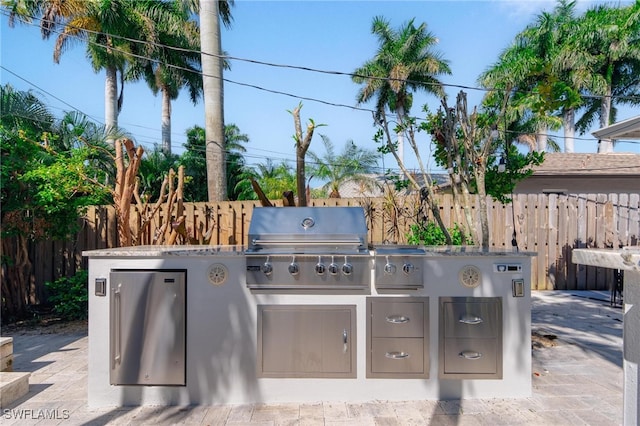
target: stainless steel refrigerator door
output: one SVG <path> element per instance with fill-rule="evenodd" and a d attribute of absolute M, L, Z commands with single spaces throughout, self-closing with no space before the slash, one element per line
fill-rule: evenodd
<path fill-rule="evenodd" d="M 186 385 L 186 369 L 185 365 L 186 351 L 186 279 L 184 271 L 113 271 L 110 275 L 110 384 L 115 385 Z"/>

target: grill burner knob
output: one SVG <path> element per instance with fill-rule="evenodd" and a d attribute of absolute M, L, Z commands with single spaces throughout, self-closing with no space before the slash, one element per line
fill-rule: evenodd
<path fill-rule="evenodd" d="M 333 262 L 329 265 L 329 271 L 331 275 L 337 275 L 339 270 L 339 266 L 337 263 Z"/>
<path fill-rule="evenodd" d="M 318 262 L 315 266 L 315 270 L 316 274 L 321 275 L 325 274 L 326 270 L 326 267 L 324 263 L 320 262 Z"/>
<path fill-rule="evenodd" d="M 273 270 L 273 266 L 271 262 L 267 261 L 262 265 L 261 269 L 264 274 L 268 276 L 272 274 Z"/>
<path fill-rule="evenodd" d="M 342 267 L 342 273 L 345 275 L 351 275 L 353 271 L 353 267 L 352 264 L 348 263 L 344 263 Z"/>
<path fill-rule="evenodd" d="M 395 273 L 397 268 L 396 267 L 395 265 L 387 262 L 384 267 L 384 273 L 388 275 L 391 275 Z"/>
<path fill-rule="evenodd" d="M 409 275 L 413 273 L 415 269 L 414 265 L 410 263 L 405 263 L 402 268 L 403 272 L 407 275 Z"/>
<path fill-rule="evenodd" d="M 295 275 L 294 276 L 299 274 L 299 267 L 298 263 L 295 262 L 295 259 L 288 267 L 288 271 L 291 275 Z"/>

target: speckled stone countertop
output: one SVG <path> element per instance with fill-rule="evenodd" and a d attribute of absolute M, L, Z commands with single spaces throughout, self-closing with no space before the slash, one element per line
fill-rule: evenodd
<path fill-rule="evenodd" d="M 615 269 L 640 271 L 640 246 L 632 246 L 619 249 L 592 248 L 590 249 L 574 249 L 572 252 L 572 263 L 604 267 Z"/>
<path fill-rule="evenodd" d="M 99 257 L 153 257 L 176 256 L 225 256 L 244 255 L 246 247 L 237 245 L 221 246 L 195 245 L 175 246 L 160 246 L 148 245 L 146 246 L 136 246 L 101 249 L 83 251 L 82 255 L 90 258 Z M 401 253 L 403 249 L 409 249 L 412 255 L 438 256 L 523 256 L 527 257 L 536 256 L 536 253 L 511 250 L 485 249 L 473 246 L 406 246 L 381 245 L 372 247 L 374 251 L 378 249 L 388 254 L 394 251 Z M 424 254 L 419 252 L 424 249 Z"/>
<path fill-rule="evenodd" d="M 83 251 L 82 255 L 88 257 L 152 257 L 175 256 L 223 256 L 244 255 L 244 247 L 235 245 L 224 246 L 192 245 L 176 246 L 178 245 L 164 246 L 147 245 L 145 246 L 136 246 L 112 248 Z"/>

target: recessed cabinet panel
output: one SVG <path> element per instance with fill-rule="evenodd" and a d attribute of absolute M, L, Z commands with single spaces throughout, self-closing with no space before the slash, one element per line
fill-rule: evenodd
<path fill-rule="evenodd" d="M 429 306 L 429 297 L 369 297 L 367 303 L 367 378 L 384 378 L 423 379 L 429 377 L 429 334 L 428 330 Z"/>
<path fill-rule="evenodd" d="M 258 310 L 258 370 L 260 377 L 356 377 L 356 313 L 355 306 L 285 305 L 259 305 Z"/>
<path fill-rule="evenodd" d="M 445 339 L 445 346 L 444 351 L 446 355 L 443 360 L 445 374 L 481 374 L 494 375 L 498 373 L 498 360 L 496 343 L 494 339 L 475 339 L 462 338 L 458 339 Z"/>
<path fill-rule="evenodd" d="M 393 302 L 379 300 L 371 302 L 372 337 L 423 337 L 425 325 L 424 316 L 424 306 L 422 302 Z"/>
<path fill-rule="evenodd" d="M 425 363 L 424 362 L 424 338 L 373 338 L 371 348 L 371 371 L 374 373 L 401 373 L 424 374 Z"/>
<path fill-rule="evenodd" d="M 441 297 L 439 301 L 439 335 L 439 378 L 444 379 L 502 379 L 502 299 L 498 297 Z"/>

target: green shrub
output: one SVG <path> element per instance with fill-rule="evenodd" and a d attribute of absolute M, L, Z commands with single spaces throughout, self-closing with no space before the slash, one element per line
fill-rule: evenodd
<path fill-rule="evenodd" d="M 408 243 L 414 245 L 422 245 L 433 246 L 446 245 L 446 240 L 444 234 L 438 225 L 433 222 L 427 222 L 425 223 L 411 225 L 409 234 L 407 235 Z M 452 228 L 448 228 L 452 239 L 453 245 L 462 245 L 462 232 L 457 224 Z M 472 244 L 472 239 L 467 236 L 467 242 Z"/>
<path fill-rule="evenodd" d="M 58 279 L 53 282 L 46 282 L 45 286 L 48 292 L 48 300 L 54 307 L 54 311 L 65 320 L 84 319 L 88 318 L 88 271 L 80 270 L 72 277 L 63 277 Z"/>

